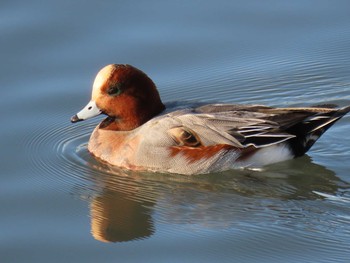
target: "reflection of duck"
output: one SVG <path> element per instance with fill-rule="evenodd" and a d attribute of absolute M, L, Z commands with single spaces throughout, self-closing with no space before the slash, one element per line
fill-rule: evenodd
<path fill-rule="evenodd" d="M 128 198 L 126 194 L 104 189 L 101 194 L 93 199 L 90 205 L 91 213 L 91 232 L 95 239 L 105 242 L 120 242 L 149 237 L 153 232 L 152 220 L 149 206 Z"/>
<path fill-rule="evenodd" d="M 259 173 L 254 173 L 253 177 L 261 181 L 264 186 L 269 188 L 268 196 L 289 200 L 300 199 L 313 199 L 318 197 L 314 193 L 314 191 L 319 191 L 331 194 L 333 194 L 346 183 L 342 181 L 336 176 L 334 172 L 321 165 L 313 163 L 311 158 L 306 155 L 301 158 L 271 165 L 266 167 L 261 174 Z"/>
<path fill-rule="evenodd" d="M 298 224 L 302 226 L 303 222 L 309 224 L 306 210 L 308 205 L 304 200 L 317 200 L 321 198 L 317 192 L 326 193 L 333 196 L 345 183 L 335 176 L 334 172 L 311 162 L 310 158 L 306 156 L 297 160 L 293 160 L 267 167 L 262 171 L 227 171 L 219 174 L 197 177 L 196 182 L 181 183 L 169 194 L 159 195 L 158 202 L 173 208 L 163 213 L 166 218 L 164 220 L 170 223 L 183 224 L 190 223 L 201 228 L 218 229 L 227 229 L 237 224 L 251 223 L 255 224 L 263 221 L 271 223 L 277 221 L 287 225 L 289 219 L 296 224 L 296 220 L 300 220 Z"/>
<path fill-rule="evenodd" d="M 223 173 L 192 177 L 177 175 L 147 174 L 132 173 L 127 176 L 119 170 L 115 170 L 113 175 L 102 166 L 97 174 L 92 170 L 91 180 L 95 186 L 88 188 L 95 190 L 90 199 L 91 231 L 94 238 L 104 242 L 120 242 L 146 238 L 152 235 L 158 222 L 154 222 L 153 214 L 158 214 L 157 220 L 174 224 L 190 225 L 194 224 L 203 228 L 228 228 L 236 223 L 249 222 L 255 218 L 261 216 L 261 210 L 265 211 L 264 216 L 274 216 L 273 220 L 279 217 L 288 218 L 289 209 L 286 200 L 303 200 L 320 199 L 314 191 L 334 195 L 344 183 L 332 172 L 320 165 L 312 163 L 308 156 L 299 159 L 270 166 L 262 171 L 228 171 Z M 298 207 L 294 207 L 293 216 L 303 216 L 303 210 L 298 211 Z M 296 202 L 287 202 L 288 205 Z"/>
<path fill-rule="evenodd" d="M 135 194 L 137 194 L 137 187 L 129 187 L 127 192 L 123 191 L 118 191 L 118 184 L 117 186 L 114 181 L 112 182 L 103 183 L 104 187 L 98 191 L 91 200 L 90 206 L 91 222 L 91 233 L 95 239 L 104 242 L 119 242 L 128 241 L 136 239 L 148 238 L 153 232 L 153 224 L 151 214 L 152 201 L 144 201 L 140 202 L 135 200 Z M 98 186 L 102 186 L 100 182 Z"/>
<path fill-rule="evenodd" d="M 145 170 L 186 174 L 208 173 L 244 167 L 257 167 L 286 160 L 303 155 L 325 131 L 350 110 L 350 106 L 338 109 L 333 108 L 326 105 L 304 108 L 275 108 L 258 105 L 230 105 L 226 104 L 190 105 L 165 109 L 155 85 L 149 77 L 141 71 L 129 65 L 108 65 L 99 72 L 94 82 L 91 100 L 86 107 L 70 120 L 74 122 L 84 120 L 102 113 L 108 115 L 94 131 L 90 139 L 88 148 L 91 153 L 103 161 L 116 166 L 133 170 Z"/>

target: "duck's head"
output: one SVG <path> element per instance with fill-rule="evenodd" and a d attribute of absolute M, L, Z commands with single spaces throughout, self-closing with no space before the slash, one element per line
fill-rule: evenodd
<path fill-rule="evenodd" d="M 165 107 L 161 101 L 159 94 L 153 81 L 143 72 L 129 65 L 122 65 L 112 64 L 106 66 L 99 71 L 93 83 L 92 96 L 90 101 L 84 108 L 70 119 L 73 123 L 91 118 L 100 114 L 104 114 L 109 116 L 100 124 L 100 128 L 106 129 L 125 130 L 131 130 L 141 125 L 149 120 L 156 115 L 163 111 Z"/>

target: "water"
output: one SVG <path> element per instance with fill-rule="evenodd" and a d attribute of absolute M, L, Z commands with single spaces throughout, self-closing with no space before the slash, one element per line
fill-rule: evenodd
<path fill-rule="evenodd" d="M 215 101 L 234 103 L 259 103 L 275 106 L 288 106 L 333 103 L 343 106 L 350 104 L 350 7 L 348 1 L 291 1 L 214 1 L 149 1 L 142 3 L 136 1 L 120 2 L 106 1 L 97 3 L 82 1 L 4 1 L 0 4 L 1 88 L 1 144 L 0 203 L 1 219 L 0 252 L 1 262 L 311 262 L 348 262 L 350 255 L 350 180 L 349 169 L 350 143 L 347 136 L 350 129 L 350 116 L 341 120 L 324 135 L 305 157 L 267 167 L 262 171 L 232 171 L 202 176 L 194 176 L 125 172 L 100 164 L 88 154 L 86 147 L 90 132 L 99 123 L 97 119 L 73 125 L 68 121 L 89 99 L 93 78 L 101 67 L 110 63 L 129 63 L 145 71 L 156 82 L 164 102 L 176 100 Z"/>

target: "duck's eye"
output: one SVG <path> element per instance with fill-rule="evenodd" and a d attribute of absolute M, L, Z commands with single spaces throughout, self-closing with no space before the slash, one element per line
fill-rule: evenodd
<path fill-rule="evenodd" d="M 121 94 L 122 90 L 122 83 L 117 83 L 110 85 L 111 86 L 107 89 L 107 93 L 112 96 L 119 96 L 117 95 Z"/>

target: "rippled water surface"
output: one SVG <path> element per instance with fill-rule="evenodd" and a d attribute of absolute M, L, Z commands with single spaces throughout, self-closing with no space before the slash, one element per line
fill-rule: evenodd
<path fill-rule="evenodd" d="M 219 101 L 231 103 L 259 103 L 274 106 L 290 106 L 333 103 L 343 106 L 350 104 L 350 5 L 348 1 L 144 1 L 103 1 L 99 2 L 77 1 L 4 1 L 0 4 L 1 60 L 0 96 L 1 138 L 0 209 L 1 213 L 0 262 L 328 262 L 350 262 L 350 140 L 350 117 L 346 116 L 327 132 L 305 157 L 267 167 L 260 171 L 228 171 L 223 173 L 197 176 L 128 172 L 101 164 L 88 154 L 86 147 L 89 137 L 99 118 L 73 125 L 68 120 L 88 102 L 94 76 L 101 67 L 110 63 L 129 63 L 145 71 L 156 83 L 164 101 Z"/>

